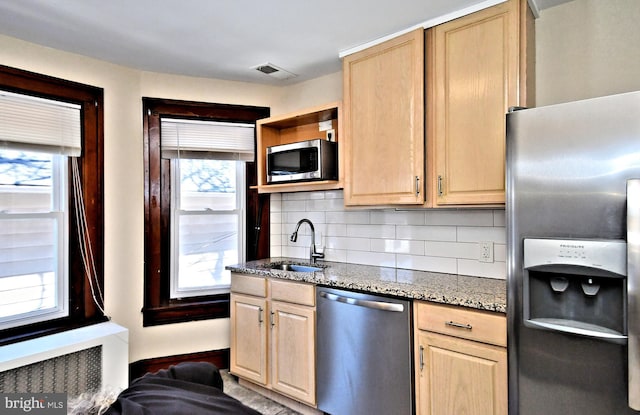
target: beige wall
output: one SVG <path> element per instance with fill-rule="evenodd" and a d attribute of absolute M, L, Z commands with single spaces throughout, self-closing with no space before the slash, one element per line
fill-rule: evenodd
<path fill-rule="evenodd" d="M 143 302 L 143 237 L 144 233 L 143 212 L 142 96 L 271 107 L 274 115 L 338 100 L 341 95 L 341 79 L 339 75 L 331 75 L 287 88 L 144 72 L 36 45 L 0 35 L 0 63 L 10 66 L 104 88 L 105 102 L 105 233 L 105 283 L 106 311 L 113 321 L 128 328 L 130 332 L 130 362 L 147 358 L 225 348 L 229 347 L 229 320 L 222 319 L 143 328 L 141 310 Z"/>
<path fill-rule="evenodd" d="M 271 115 L 277 115 L 289 113 L 302 109 L 337 101 L 342 100 L 342 71 L 297 84 L 281 89 L 279 99 L 273 103 Z"/>
<path fill-rule="evenodd" d="M 540 18 L 536 20 L 536 42 L 537 76 L 536 80 L 537 104 L 539 106 L 631 91 L 640 90 L 640 2 L 636 0 L 575 0 L 540 12 Z"/>

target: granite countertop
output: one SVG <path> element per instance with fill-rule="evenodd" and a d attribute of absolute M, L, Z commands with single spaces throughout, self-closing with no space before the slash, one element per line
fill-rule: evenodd
<path fill-rule="evenodd" d="M 324 261 L 319 261 L 318 265 L 324 268 L 320 272 L 296 272 L 271 269 L 269 265 L 287 263 L 308 264 L 308 261 L 294 258 L 268 258 L 225 267 L 234 272 L 312 283 L 324 286 L 372 293 L 460 306 L 503 313 L 506 313 L 506 280 L 431 272 Z"/>

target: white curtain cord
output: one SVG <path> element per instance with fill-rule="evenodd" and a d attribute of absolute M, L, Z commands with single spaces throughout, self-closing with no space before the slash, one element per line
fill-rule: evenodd
<path fill-rule="evenodd" d="M 72 169 L 73 181 L 74 201 L 77 220 L 77 229 L 81 254 L 86 276 L 90 286 L 93 300 L 96 305 L 102 313 L 106 316 L 104 309 L 104 297 L 99 284 L 95 265 L 90 236 L 88 231 L 88 227 L 87 223 L 78 164 L 76 157 L 72 157 Z"/>

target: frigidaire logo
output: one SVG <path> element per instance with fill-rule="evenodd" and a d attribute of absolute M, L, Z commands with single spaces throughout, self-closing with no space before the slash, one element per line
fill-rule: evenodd
<path fill-rule="evenodd" d="M 580 245 L 564 244 L 560 244 L 560 247 L 563 248 L 580 249 L 584 249 L 584 245 Z"/>
<path fill-rule="evenodd" d="M 12 414 L 22 414 L 26 413 L 48 415 L 66 415 L 67 394 L 63 393 L 10 393 L 0 395 L 0 413 L 9 415 Z"/>

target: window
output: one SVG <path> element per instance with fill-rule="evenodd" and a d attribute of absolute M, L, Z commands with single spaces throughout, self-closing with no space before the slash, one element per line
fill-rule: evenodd
<path fill-rule="evenodd" d="M 247 243 L 247 221 L 246 202 L 247 186 L 250 178 L 246 172 L 253 159 L 255 120 L 268 116 L 268 108 L 143 98 L 145 143 L 145 293 L 144 326 L 199 319 L 229 317 L 229 299 L 230 273 L 224 269 L 226 265 L 243 261 Z"/>
<path fill-rule="evenodd" d="M 250 124 L 165 118 L 161 118 L 161 144 L 162 156 L 171 159 L 171 260 L 171 299 L 223 293 L 228 292 L 230 287 L 230 272 L 224 269 L 226 265 L 234 264 L 244 260 L 245 207 L 245 164 L 243 160 L 252 160 L 254 156 L 254 125 Z"/>
<path fill-rule="evenodd" d="M 100 295 L 103 287 L 102 246 L 102 113 L 103 93 L 102 89 L 6 67 L 0 65 L 0 345 L 105 320 Z M 83 200 L 92 199 L 92 204 L 84 206 Z M 94 254 L 90 259 L 85 253 L 89 250 Z M 77 216 L 76 211 L 83 211 L 84 215 Z"/>
<path fill-rule="evenodd" d="M 68 210 L 65 202 L 68 196 L 66 184 L 67 172 L 67 157 L 43 152 L 32 152 L 0 149 L 0 327 L 7 328 L 68 316 L 68 257 L 66 248 L 68 244 Z"/>

